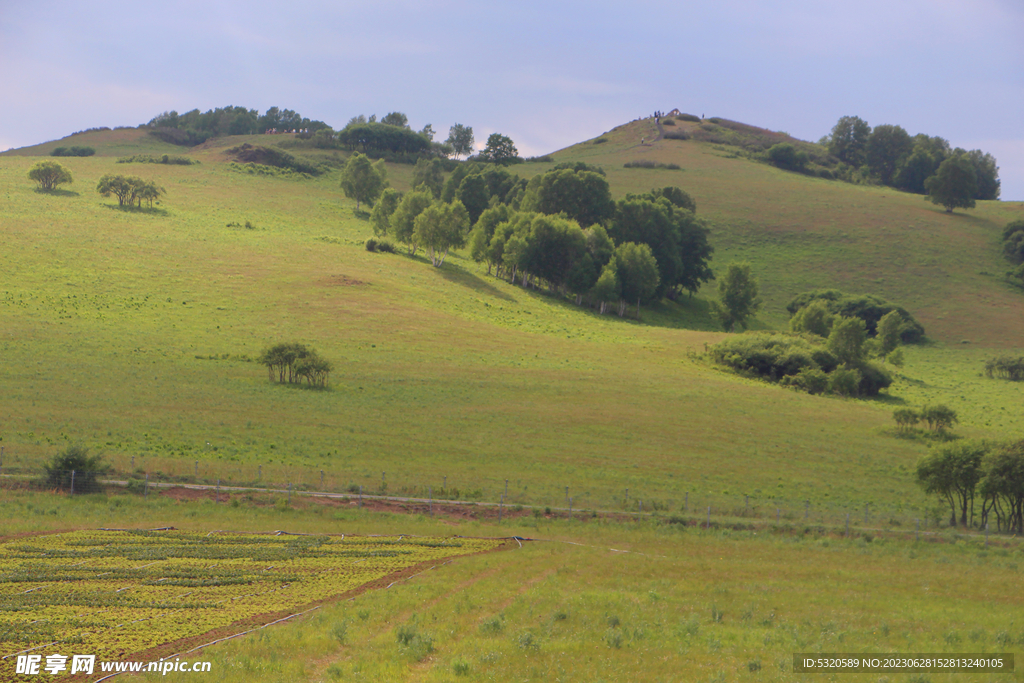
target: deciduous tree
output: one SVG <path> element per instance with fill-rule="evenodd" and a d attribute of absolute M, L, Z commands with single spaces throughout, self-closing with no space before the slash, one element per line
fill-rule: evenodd
<path fill-rule="evenodd" d="M 746 328 L 747 320 L 751 317 L 760 309 L 761 301 L 758 295 L 758 281 L 752 277 L 749 263 L 730 263 L 725 274 L 719 281 L 718 288 L 720 300 L 713 304 L 726 332 L 732 331 L 736 325 Z"/>
<path fill-rule="evenodd" d="M 463 247 L 470 227 L 468 211 L 458 200 L 450 204 L 438 201 L 432 203 L 417 216 L 414 223 L 414 235 L 416 243 L 425 248 L 434 267 L 441 267 L 450 249 Z"/>
<path fill-rule="evenodd" d="M 68 169 L 58 162 L 46 160 L 38 162 L 32 167 L 28 173 L 28 178 L 39 183 L 39 189 L 46 191 L 52 191 L 58 184 L 68 184 L 73 183 L 72 175 Z"/>
<path fill-rule="evenodd" d="M 473 128 L 457 123 L 450 127 L 449 136 L 445 142 L 451 146 L 456 159 L 463 155 L 467 156 L 472 153 L 474 145 Z"/>
<path fill-rule="evenodd" d="M 843 116 L 833 128 L 828 142 L 829 152 L 847 164 L 857 167 L 864 164 L 867 142 L 871 132 L 871 128 L 867 122 L 855 116 Z"/>
<path fill-rule="evenodd" d="M 519 159 L 518 155 L 518 151 L 510 137 L 497 133 L 492 133 L 488 138 L 485 148 L 481 153 L 481 158 L 496 164 L 507 165 L 515 162 Z"/>
<path fill-rule="evenodd" d="M 341 187 L 348 198 L 357 200 L 357 212 L 361 203 L 372 204 L 388 184 L 387 174 L 383 159 L 373 163 L 363 154 L 356 152 L 348 160 L 342 170 Z"/>
<path fill-rule="evenodd" d="M 925 187 L 928 193 L 928 198 L 932 203 L 942 205 L 948 213 L 952 213 L 955 208 L 975 208 L 975 197 L 978 188 L 977 179 L 977 172 L 972 162 L 965 155 L 957 154 L 943 161 L 935 175 L 925 180 Z"/>

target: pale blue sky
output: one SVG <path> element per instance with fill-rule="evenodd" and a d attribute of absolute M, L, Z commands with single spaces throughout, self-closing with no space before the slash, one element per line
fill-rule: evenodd
<path fill-rule="evenodd" d="M 278 105 L 341 128 L 352 115 L 404 111 L 416 129 L 430 122 L 443 138 L 452 122 L 473 126 L 478 144 L 495 130 L 510 136 L 526 156 L 553 151 L 660 108 L 721 116 L 815 140 L 827 133 L 841 115 L 859 115 L 873 125 L 887 123 L 949 139 L 952 145 L 991 152 L 999 162 L 1003 199 L 1024 200 L 1024 4 L 1016 0 L 796 0 L 768 3 L 751 0 L 491 3 L 452 1 L 330 2 L 311 0 L 292 7 L 283 3 L 187 0 L 163 3 L 0 0 L 0 92 L 5 105 L 0 120 L 0 149 L 30 145 L 94 126 L 137 125 L 166 110 L 208 109 L 233 104 L 261 110 Z"/>

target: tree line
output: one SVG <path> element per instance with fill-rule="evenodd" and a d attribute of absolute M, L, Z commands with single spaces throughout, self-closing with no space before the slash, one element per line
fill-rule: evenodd
<path fill-rule="evenodd" d="M 948 141 L 940 137 L 923 134 L 912 136 L 900 126 L 885 124 L 873 128 L 858 116 L 843 116 L 820 142 L 828 147 L 829 152 L 845 164 L 848 179 L 863 182 L 875 182 L 909 192 L 928 195 L 934 203 L 941 204 L 950 212 L 955 208 L 973 208 L 976 200 L 998 200 L 1000 184 L 995 157 L 980 150 L 952 149 Z"/>
<path fill-rule="evenodd" d="M 1005 443 L 993 443 L 969 441 L 959 441 L 940 448 L 919 462 L 916 469 L 916 479 L 926 493 L 938 495 L 950 507 L 950 525 L 974 526 L 976 498 L 982 502 L 977 526 L 984 529 L 994 516 L 998 529 L 1024 534 L 1024 441 Z"/>
<path fill-rule="evenodd" d="M 244 135 L 261 134 L 271 130 L 308 130 L 312 133 L 329 126 L 321 121 L 311 120 L 291 110 L 271 107 L 261 116 L 257 110 L 236 106 L 228 106 L 201 112 L 198 108 L 180 115 L 177 111 L 167 111 L 158 115 L 142 126 L 149 129 L 154 136 L 173 144 L 192 146 L 200 144 L 211 138 L 232 135 Z"/>
<path fill-rule="evenodd" d="M 258 358 L 258 362 L 267 367 L 270 381 L 284 383 L 300 383 L 304 380 L 308 386 L 323 388 L 327 387 L 332 365 L 329 361 L 319 356 L 315 350 L 300 343 L 290 342 L 277 344 L 266 349 Z"/>
<path fill-rule="evenodd" d="M 389 237 L 406 246 L 412 256 L 422 247 L 436 267 L 442 265 L 450 250 L 468 245 L 472 259 L 487 264 L 489 274 L 575 298 L 576 304 L 590 303 L 604 312 L 609 303 L 617 303 L 620 316 L 630 304 L 639 307 L 663 296 L 677 298 L 682 292 L 694 293 L 713 276 L 709 265 L 712 253 L 707 224 L 696 215 L 696 202 L 678 187 L 659 188 L 613 201 L 603 170 L 580 162 L 562 164 L 527 181 L 498 164 L 462 163 L 445 179 L 441 160 L 420 159 L 413 172 L 413 191 L 403 194 L 387 187 L 386 169 L 360 154 L 353 154 L 343 171 L 342 186 L 347 196 L 374 205 L 370 218 L 376 237 Z"/>

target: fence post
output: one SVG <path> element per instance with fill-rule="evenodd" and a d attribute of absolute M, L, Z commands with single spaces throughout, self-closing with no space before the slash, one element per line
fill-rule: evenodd
<path fill-rule="evenodd" d="M 262 464 L 258 465 L 258 476 L 257 481 L 259 482 L 261 481 L 262 473 Z"/>
<path fill-rule="evenodd" d="M 198 466 L 199 462 L 197 459 L 195 462 L 195 476 L 197 479 L 198 475 Z"/>
<path fill-rule="evenodd" d="M 70 492 L 73 496 L 74 492 L 75 470 L 72 470 L 71 474 L 70 487 Z"/>
<path fill-rule="evenodd" d="M 564 488 L 566 489 L 565 496 L 567 503 L 569 500 L 569 487 L 567 486 Z"/>
<path fill-rule="evenodd" d="M 359 485 L 359 507 L 361 508 L 363 505 L 363 485 Z"/>
<path fill-rule="evenodd" d="M 131 470 L 134 471 L 135 467 L 135 458 L 134 454 L 131 458 Z"/>
<path fill-rule="evenodd" d="M 292 492 L 292 485 L 290 481 L 288 484 L 288 504 L 290 507 Z"/>
<path fill-rule="evenodd" d="M 219 498 L 220 478 L 218 478 L 217 483 L 215 494 L 215 503 L 219 503 Z"/>
<path fill-rule="evenodd" d="M 505 479 L 505 485 L 503 497 L 507 497 L 508 488 L 508 484 L 509 480 L 507 479 Z"/>
<path fill-rule="evenodd" d="M 638 518 L 643 515 L 642 508 L 642 500 L 639 501 L 639 513 Z"/>
<path fill-rule="evenodd" d="M 499 505 L 499 515 L 498 520 L 500 524 L 502 522 L 504 495 L 500 498 Z"/>
<path fill-rule="evenodd" d="M 320 487 L 322 491 L 324 487 L 324 472 L 321 468 L 320 473 Z"/>
<path fill-rule="evenodd" d="M 448 476 L 444 475 L 443 480 L 443 488 L 446 492 L 447 490 L 447 477 Z"/>
<path fill-rule="evenodd" d="M 148 497 L 148 489 L 149 475 L 147 471 L 144 488 L 144 497 Z"/>
<path fill-rule="evenodd" d="M 432 515 L 432 487 L 428 486 L 429 504 L 429 513 L 431 517 Z"/>
<path fill-rule="evenodd" d="M 569 501 L 569 521 L 573 520 L 572 519 L 572 498 L 570 498 Z"/>

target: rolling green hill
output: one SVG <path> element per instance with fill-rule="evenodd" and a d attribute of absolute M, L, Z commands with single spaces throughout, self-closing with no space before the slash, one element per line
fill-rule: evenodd
<path fill-rule="evenodd" d="M 642 323 L 596 312 L 489 275 L 461 252 L 436 269 L 421 255 L 367 253 L 368 222 L 341 193 L 334 169 L 316 177 L 254 175 L 231 163 L 226 150 L 243 142 L 284 145 L 291 152 L 335 169 L 346 153 L 314 150 L 285 136 L 224 137 L 185 151 L 128 130 L 88 132 L 59 142 L 96 147 L 94 157 L 60 159 L 76 180 L 55 193 L 36 192 L 27 170 L 57 142 L 0 155 L 0 445 L 3 449 L 0 507 L 9 534 L 84 525 L 350 533 L 517 535 L 551 540 L 450 565 L 325 610 L 295 626 L 281 627 L 210 650 L 224 680 L 448 680 L 462 672 L 490 680 L 552 679 L 621 680 L 645 671 L 651 680 L 792 680 L 792 652 L 804 651 L 1003 652 L 1024 641 L 1017 618 L 1020 548 L 1008 538 L 992 544 L 941 529 L 934 544 L 913 541 L 918 519 L 931 535 L 947 512 L 913 482 L 914 465 L 938 440 L 899 437 L 890 418 L 893 408 L 944 402 L 959 411 L 961 436 L 1003 439 L 1021 436 L 1021 386 L 981 375 L 990 355 L 1022 349 L 1024 294 L 1004 284 L 997 242 L 1003 223 L 1024 213 L 1021 204 L 989 202 L 951 217 L 917 196 L 788 173 L 745 157 L 720 142 L 660 139 L 652 121 L 636 121 L 552 155 L 557 162 L 513 166 L 523 176 L 575 159 L 604 167 L 615 197 L 668 185 L 683 187 L 713 224 L 714 267 L 746 259 L 760 279 L 766 306 L 755 327 L 785 327 L 785 304 L 797 293 L 822 286 L 883 296 L 908 308 L 928 329 L 929 343 L 906 348 L 907 360 L 887 394 L 871 402 L 813 396 L 737 376 L 711 365 L 701 354 L 724 337 L 707 310 L 714 282 L 696 296 L 647 308 Z M 61 496 L 15 489 L 20 477 L 75 441 L 101 453 L 124 476 L 397 494 L 496 503 L 507 492 L 504 522 L 442 518 L 375 513 L 342 503 L 288 503 L 280 492 L 181 502 L 164 495 Z M 270 343 L 308 343 L 336 366 L 327 392 L 272 383 L 255 359 Z M 131 173 L 158 182 L 167 194 L 153 209 L 124 211 L 95 192 L 97 180 L 106 173 Z M 115 156 L 188 153 L 198 165 L 117 164 Z M 413 654 L 394 633 L 399 624 L 432 636 L 433 652 Z M 408 189 L 413 167 L 387 167 L 393 187 Z M 636 159 L 679 165 L 680 170 L 623 168 Z M 714 524 L 699 531 L 710 506 Z M 564 518 L 569 496 L 577 517 Z"/>

